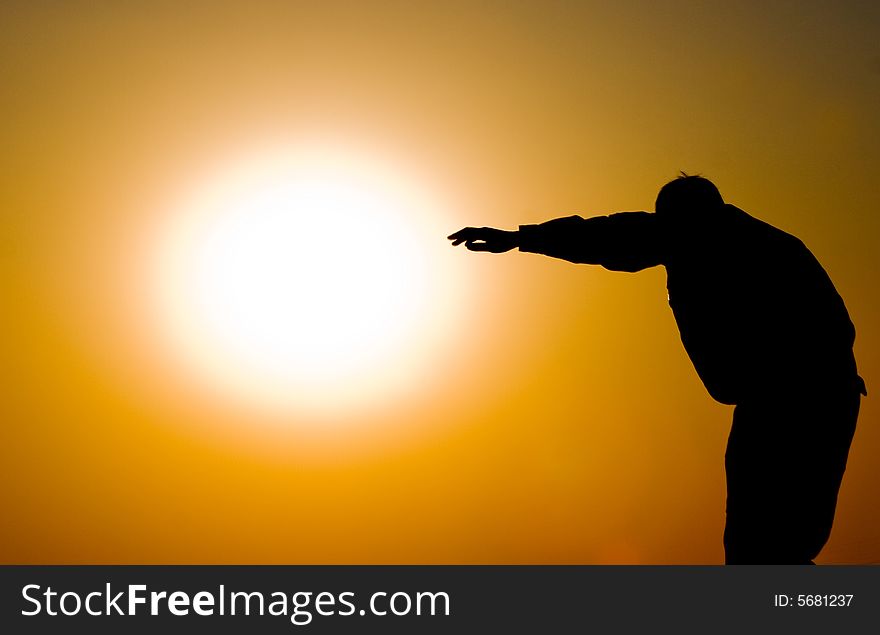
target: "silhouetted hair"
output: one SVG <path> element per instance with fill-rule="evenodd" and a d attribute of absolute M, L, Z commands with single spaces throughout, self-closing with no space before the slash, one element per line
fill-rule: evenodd
<path fill-rule="evenodd" d="M 662 187 L 657 197 L 655 205 L 655 211 L 660 214 L 689 214 L 703 212 L 725 204 L 718 189 L 710 180 L 698 175 L 691 175 L 681 172 L 680 176 Z"/>

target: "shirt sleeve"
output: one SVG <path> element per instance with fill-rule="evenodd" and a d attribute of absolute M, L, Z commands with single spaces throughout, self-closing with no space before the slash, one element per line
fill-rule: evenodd
<path fill-rule="evenodd" d="M 520 226 L 520 251 L 541 254 L 580 264 L 596 264 L 615 271 L 634 272 L 662 264 L 661 237 L 660 228 L 655 214 L 644 212 L 622 212 L 605 216 L 598 216 L 585 219 L 579 216 L 573 216 L 551 220 L 541 224 Z"/>

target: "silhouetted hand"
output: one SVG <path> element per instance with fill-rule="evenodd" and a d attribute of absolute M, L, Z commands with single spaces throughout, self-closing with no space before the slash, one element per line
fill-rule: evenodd
<path fill-rule="evenodd" d="M 518 232 L 502 230 L 488 227 L 477 228 L 473 227 L 467 227 L 447 236 L 454 246 L 464 243 L 468 250 L 496 253 L 506 252 L 518 246 L 519 238 Z"/>

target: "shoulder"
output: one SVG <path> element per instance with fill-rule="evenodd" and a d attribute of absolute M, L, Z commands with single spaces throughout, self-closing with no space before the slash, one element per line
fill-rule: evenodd
<path fill-rule="evenodd" d="M 749 214 L 743 210 L 731 204 L 725 204 L 722 212 L 725 222 L 729 223 L 740 232 L 753 240 L 759 240 L 777 248 L 801 250 L 807 250 L 803 242 L 795 236 L 769 223 Z"/>

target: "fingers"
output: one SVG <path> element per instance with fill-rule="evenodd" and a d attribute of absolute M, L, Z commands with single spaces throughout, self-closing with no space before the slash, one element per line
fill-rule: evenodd
<path fill-rule="evenodd" d="M 507 232 L 498 229 L 487 227 L 476 228 L 474 227 L 466 227 L 446 237 L 451 240 L 454 247 L 463 243 L 469 251 L 481 252 L 502 253 L 511 249 L 515 245 L 510 239 L 511 232 Z"/>
<path fill-rule="evenodd" d="M 468 230 L 473 228 L 465 228 L 453 233 L 448 236 L 447 235 L 447 239 L 454 241 L 456 240 L 464 233 Z"/>
<path fill-rule="evenodd" d="M 490 240 L 494 233 L 500 231 L 487 227 L 466 227 L 446 237 L 452 241 L 452 245 L 456 246 L 463 243 L 470 243 L 474 241 L 486 241 Z"/>
<path fill-rule="evenodd" d="M 474 236 L 479 230 L 473 227 L 466 227 L 448 236 L 447 238 L 452 241 L 452 245 L 456 246 L 464 242 L 475 239 Z"/>

